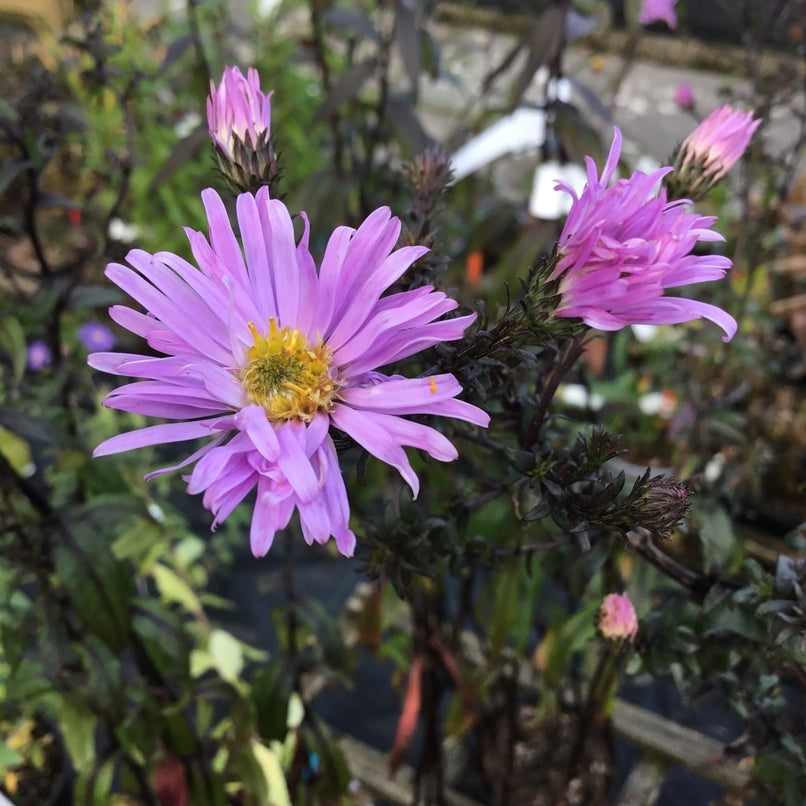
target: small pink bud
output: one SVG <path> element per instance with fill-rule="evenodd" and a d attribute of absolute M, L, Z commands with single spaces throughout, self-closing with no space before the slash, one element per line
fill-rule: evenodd
<path fill-rule="evenodd" d="M 608 594 L 604 599 L 599 612 L 598 628 L 605 638 L 611 640 L 634 640 L 638 631 L 638 623 L 635 610 L 630 600 L 626 594 Z"/>
<path fill-rule="evenodd" d="M 674 97 L 675 104 L 682 109 L 691 109 L 694 105 L 694 91 L 692 86 L 688 84 L 679 84 L 675 90 Z"/>
<path fill-rule="evenodd" d="M 678 24 L 676 13 L 674 9 L 677 0 L 644 0 L 639 13 L 639 23 L 642 25 L 648 25 L 658 21 L 664 21 L 670 29 L 676 29 Z"/>
<path fill-rule="evenodd" d="M 258 143 L 260 135 L 270 130 L 271 116 L 270 94 L 261 93 L 259 75 L 253 67 L 249 69 L 245 78 L 238 67 L 226 67 L 220 84 L 217 88 L 211 80 L 211 91 L 207 101 L 207 115 L 210 134 L 216 144 L 231 158 L 235 157 L 235 140 L 248 144 L 254 148 Z"/>
<path fill-rule="evenodd" d="M 706 117 L 684 141 L 680 149 L 683 160 L 683 166 L 698 166 L 703 173 L 714 181 L 721 179 L 740 158 L 746 149 L 761 120 L 753 118 L 753 112 L 737 111 L 728 105 L 724 105 Z"/>
<path fill-rule="evenodd" d="M 281 172 L 271 134 L 271 93 L 263 93 L 260 88 L 260 79 L 256 69 L 250 68 L 245 77 L 237 67 L 226 67 L 218 87 L 211 81 L 211 90 L 207 102 L 207 119 L 215 157 L 220 172 L 234 193 L 255 192 L 264 186 L 268 186 L 271 197 L 275 196 Z"/>

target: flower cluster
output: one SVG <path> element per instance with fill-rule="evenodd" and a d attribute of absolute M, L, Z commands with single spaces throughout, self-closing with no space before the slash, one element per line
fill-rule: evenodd
<path fill-rule="evenodd" d="M 111 437 L 96 448 L 95 456 L 202 438 L 207 441 L 175 465 L 150 472 L 147 478 L 187 467 L 188 492 L 203 494 L 204 505 L 212 512 L 215 529 L 251 491 L 256 491 L 250 538 L 254 555 L 263 555 L 296 511 L 307 543 L 326 543 L 332 536 L 341 554 L 352 555 L 355 545 L 347 495 L 331 430 L 343 433 L 370 454 L 397 469 L 417 497 L 419 482 L 404 448 L 414 447 L 443 462 L 457 458 L 455 446 L 435 428 L 407 417 L 414 415 L 446 416 L 486 428 L 489 415 L 457 397 L 463 389 L 451 373 L 409 378 L 380 371 L 429 347 L 462 338 L 474 315 L 445 318 L 458 304 L 428 284 L 389 294 L 389 290 L 429 251 L 425 245 L 398 246 L 402 225 L 385 206 L 374 211 L 358 228 L 338 227 L 331 235 L 318 268 L 309 249 L 310 222 L 301 212 L 302 234 L 296 237 L 290 211 L 272 193 L 279 172 L 270 136 L 270 96 L 261 93 L 257 72 L 227 68 L 219 86 L 211 85 L 207 119 L 219 164 L 233 188 L 249 188 L 236 197 L 234 230 L 222 199 L 211 188 L 202 193 L 210 234 L 187 231 L 196 266 L 172 253 L 131 250 L 125 264 L 109 264 L 105 274 L 143 308 L 114 305 L 109 314 L 118 325 L 145 339 L 160 356 L 108 352 L 115 339 L 97 322 L 83 325 L 78 338 L 98 350 L 87 359 L 98 370 L 136 379 L 112 391 L 104 401 L 109 407 L 171 421 Z M 573 202 L 556 251 L 526 289 L 535 318 L 612 330 L 634 323 L 678 323 L 704 316 L 721 326 L 729 340 L 737 329 L 733 318 L 717 307 L 689 299 L 665 296 L 665 289 L 722 277 L 731 264 L 727 257 L 690 254 L 698 242 L 722 240 L 710 227 L 715 219 L 688 211 L 686 200 L 669 202 L 659 184 L 672 167 L 613 181 L 622 145 L 618 129 L 601 177 L 587 158 L 587 183 L 581 193 L 559 182 Z M 444 156 L 432 151 L 416 169 L 425 210 L 448 177 Z M 677 517 L 686 504 L 665 487 L 653 489 L 651 518 Z M 29 365 L 46 363 L 47 355 L 29 353 Z M 542 305 L 533 285 L 550 290 Z"/>
<path fill-rule="evenodd" d="M 686 200 L 667 202 L 666 191 L 657 187 L 663 177 L 674 169 L 666 167 L 648 174 L 637 171 L 629 177 L 612 182 L 621 152 L 621 133 L 616 127 L 614 139 L 606 164 L 600 177 L 592 158 L 586 158 L 588 181 L 580 195 L 570 186 L 558 182 L 556 187 L 572 195 L 573 203 L 559 240 L 558 261 L 552 277 L 560 280 L 561 301 L 555 315 L 572 318 L 578 317 L 591 327 L 607 330 L 618 330 L 630 324 L 676 324 L 702 317 L 717 323 L 725 331 L 725 340 L 732 338 L 736 330 L 736 321 L 721 308 L 696 300 L 665 295 L 666 289 L 722 278 L 732 263 L 728 258 L 720 255 L 692 255 L 692 249 L 701 241 L 722 241 L 724 237 L 710 229 L 716 218 L 689 212 Z"/>

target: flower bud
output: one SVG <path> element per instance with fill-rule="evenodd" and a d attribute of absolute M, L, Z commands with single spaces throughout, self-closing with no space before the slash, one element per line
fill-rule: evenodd
<path fill-rule="evenodd" d="M 598 628 L 603 636 L 609 640 L 622 641 L 626 640 L 633 642 L 638 632 L 638 623 L 635 610 L 630 600 L 626 594 L 609 594 L 604 597 L 602 605 L 599 611 Z"/>
<path fill-rule="evenodd" d="M 644 0 L 639 12 L 639 24 L 644 25 L 649 25 L 655 22 L 663 21 L 673 30 L 677 28 L 678 21 L 674 7 L 676 4 L 677 0 Z"/>
<path fill-rule="evenodd" d="M 677 106 L 682 109 L 691 109 L 694 105 L 694 91 L 692 85 L 683 83 L 677 86 L 674 93 L 674 101 Z"/>
<path fill-rule="evenodd" d="M 271 93 L 265 94 L 261 92 L 259 75 L 254 68 L 250 68 L 245 78 L 237 67 L 226 67 L 218 88 L 211 80 L 211 91 L 207 101 L 208 126 L 218 167 L 233 192 L 256 192 L 261 186 L 268 186 L 270 194 L 273 198 L 281 174 L 271 136 Z"/>
<path fill-rule="evenodd" d="M 688 513 L 689 505 L 688 489 L 684 483 L 670 476 L 656 476 L 645 479 L 638 488 L 640 492 L 634 504 L 635 525 L 661 535 L 670 533 Z"/>
<path fill-rule="evenodd" d="M 744 153 L 754 132 L 762 120 L 753 118 L 753 113 L 738 111 L 728 105 L 724 105 L 710 114 L 683 142 L 676 152 L 674 160 L 674 172 L 665 178 L 664 182 L 671 198 L 679 199 L 686 198 L 695 201 L 701 198 L 723 178 Z"/>

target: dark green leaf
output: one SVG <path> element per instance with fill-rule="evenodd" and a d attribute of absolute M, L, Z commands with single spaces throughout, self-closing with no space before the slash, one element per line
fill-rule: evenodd
<path fill-rule="evenodd" d="M 327 119 L 343 105 L 354 100 L 359 94 L 365 83 L 376 71 L 378 64 L 377 59 L 370 59 L 356 65 L 342 75 L 330 90 L 327 96 L 315 115 L 315 122 Z"/>
<path fill-rule="evenodd" d="M 129 601 L 133 588 L 130 574 L 123 564 L 116 560 L 112 554 L 105 533 L 75 525 L 72 532 L 63 532 L 64 542 L 56 548 L 54 555 L 57 574 L 82 618 L 93 631 L 115 651 L 119 651 L 126 643 L 130 622 Z"/>
<path fill-rule="evenodd" d="M 412 95 L 412 102 L 416 103 L 419 85 L 419 76 L 421 68 L 421 46 L 419 32 L 414 13 L 405 3 L 399 1 L 396 5 L 395 42 L 400 53 L 404 68 Z"/>
<path fill-rule="evenodd" d="M 376 27 L 368 17 L 355 10 L 340 6 L 332 6 L 326 10 L 323 16 L 331 25 L 354 33 L 361 37 L 370 39 L 377 43 L 381 44 L 381 37 Z"/>

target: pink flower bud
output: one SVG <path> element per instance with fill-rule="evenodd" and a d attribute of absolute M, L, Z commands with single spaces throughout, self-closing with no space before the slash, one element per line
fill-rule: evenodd
<path fill-rule="evenodd" d="M 683 142 L 680 149 L 683 167 L 696 167 L 713 183 L 722 178 L 740 158 L 746 149 L 761 120 L 753 118 L 753 113 L 734 110 L 730 105 L 724 105 L 710 114 Z"/>
<path fill-rule="evenodd" d="M 207 115 L 210 134 L 214 141 L 231 159 L 235 158 L 235 140 L 255 148 L 261 135 L 270 130 L 271 117 L 270 94 L 261 93 L 259 75 L 253 67 L 248 70 L 247 77 L 243 76 L 238 67 L 226 67 L 221 82 L 218 87 L 211 81 L 211 91 L 207 101 Z"/>
<path fill-rule="evenodd" d="M 694 105 L 694 91 L 692 86 L 688 84 L 681 84 L 675 89 L 674 98 L 675 104 L 682 109 L 691 109 Z"/>
<path fill-rule="evenodd" d="M 639 23 L 642 25 L 648 25 L 658 21 L 663 21 L 673 30 L 677 28 L 678 22 L 674 6 L 678 0 L 644 0 L 639 13 Z"/>
<path fill-rule="evenodd" d="M 630 600 L 626 594 L 608 594 L 604 598 L 599 614 L 598 628 L 605 638 L 611 640 L 634 640 L 638 631 L 638 623 L 635 610 Z"/>

